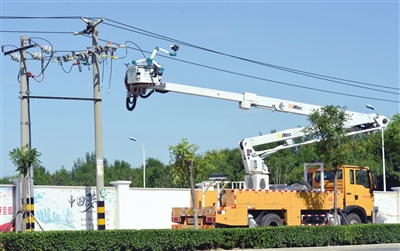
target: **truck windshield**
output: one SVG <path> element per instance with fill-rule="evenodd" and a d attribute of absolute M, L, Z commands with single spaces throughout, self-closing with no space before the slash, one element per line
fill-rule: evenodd
<path fill-rule="evenodd" d="M 370 181 L 368 173 L 368 171 L 364 170 L 356 170 L 356 183 L 357 185 L 361 185 L 365 187 L 366 188 L 370 188 Z"/>
<path fill-rule="evenodd" d="M 329 171 L 325 170 L 324 173 L 324 180 L 327 181 L 325 180 L 333 181 L 334 179 L 334 171 L 332 170 Z M 315 175 L 315 180 L 316 182 L 320 182 L 321 178 L 321 176 L 320 171 L 317 171 Z M 342 179 L 342 170 L 339 170 L 337 171 L 338 175 L 338 179 Z"/>

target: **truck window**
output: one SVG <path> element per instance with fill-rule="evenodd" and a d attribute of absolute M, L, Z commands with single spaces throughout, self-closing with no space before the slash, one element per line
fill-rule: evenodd
<path fill-rule="evenodd" d="M 356 184 L 358 185 L 362 185 L 366 188 L 370 188 L 370 183 L 367 171 L 357 170 L 356 171 Z"/>
<path fill-rule="evenodd" d="M 320 182 L 320 171 L 317 171 L 315 175 L 315 180 L 316 182 Z"/>
<path fill-rule="evenodd" d="M 333 181 L 334 179 L 334 171 L 332 170 L 328 171 L 324 171 L 324 178 L 325 182 L 327 180 Z M 320 171 L 317 171 L 315 175 L 315 180 L 316 182 L 320 182 L 321 176 Z M 342 179 L 342 170 L 339 170 L 337 171 L 338 175 L 338 180 Z"/>
<path fill-rule="evenodd" d="M 353 170 L 349 170 L 350 184 L 354 184 L 354 171 Z"/>

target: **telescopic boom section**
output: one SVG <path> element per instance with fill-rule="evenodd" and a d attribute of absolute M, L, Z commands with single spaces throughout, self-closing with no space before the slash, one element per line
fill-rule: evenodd
<path fill-rule="evenodd" d="M 262 96 L 252 93 L 247 92 L 243 93 L 237 93 L 212 89 L 172 83 L 162 82 L 162 77 L 164 69 L 153 59 L 158 51 L 169 52 L 157 47 L 149 58 L 136 61 L 132 61 L 133 66 L 128 66 L 125 78 L 125 84 L 127 91 L 127 99 L 126 101 L 127 109 L 131 111 L 135 108 L 138 97 L 147 98 L 155 92 L 164 93 L 172 92 L 231 101 L 239 103 L 239 108 L 247 110 L 253 107 L 279 112 L 308 116 L 315 111 L 322 108 L 321 106 L 274 98 Z M 247 174 L 251 175 L 255 174 L 268 175 L 268 168 L 264 163 L 263 159 L 273 153 L 281 149 L 288 148 L 303 144 L 308 144 L 319 140 L 316 139 L 298 144 L 293 144 L 291 140 L 306 135 L 303 131 L 304 128 L 295 128 L 275 133 L 244 139 L 239 143 L 245 169 Z M 348 136 L 360 133 L 365 133 L 384 128 L 389 123 L 389 119 L 384 116 L 377 114 L 368 114 L 346 111 L 349 116 L 349 120 L 345 124 L 345 128 L 348 132 Z M 285 141 L 285 144 L 273 149 L 268 149 L 256 152 L 252 147 L 278 141 Z M 176 56 L 176 52 L 180 47 L 176 45 L 172 45 L 169 55 Z"/>
<path fill-rule="evenodd" d="M 241 152 L 243 163 L 247 174 L 268 174 L 268 167 L 265 165 L 263 160 L 270 155 L 280 150 L 308 144 L 321 140 L 319 139 L 313 139 L 308 141 L 297 143 L 293 143 L 293 139 L 302 137 L 308 135 L 304 131 L 304 127 L 298 127 L 296 128 L 250 138 L 246 138 L 239 142 L 239 148 Z M 361 133 L 369 133 L 376 130 L 384 128 L 388 124 L 389 120 L 385 116 L 372 114 L 367 114 L 353 113 L 353 115 L 345 124 L 344 128 L 348 131 L 346 135 L 349 136 Z M 255 151 L 254 148 L 256 146 L 280 141 L 284 141 L 284 144 L 271 149 L 266 149 L 259 151 Z"/>
<path fill-rule="evenodd" d="M 252 107 L 281 112 L 307 116 L 316 110 L 323 107 L 309 104 L 261 96 L 256 94 L 247 92 L 243 93 L 237 93 L 172 83 L 162 83 L 133 83 L 131 89 L 143 94 L 149 90 L 164 93 L 171 92 L 225 100 L 239 103 L 239 108 L 247 110 Z M 268 168 L 264 163 L 263 159 L 275 152 L 283 149 L 305 144 L 309 144 L 319 140 L 313 140 L 293 145 L 292 140 L 306 135 L 303 131 L 303 126 L 298 128 L 290 129 L 270 134 L 243 139 L 239 144 L 243 159 L 244 167 L 247 174 L 253 174 L 257 173 L 264 174 L 268 174 Z M 348 136 L 360 133 L 365 133 L 384 128 L 388 124 L 389 119 L 382 115 L 358 113 L 359 112 L 345 111 L 351 117 L 345 124 L 345 128 L 348 132 Z M 253 147 L 260 145 L 280 141 L 285 141 L 285 144 L 273 149 L 268 149 L 261 151 L 255 151 Z"/>

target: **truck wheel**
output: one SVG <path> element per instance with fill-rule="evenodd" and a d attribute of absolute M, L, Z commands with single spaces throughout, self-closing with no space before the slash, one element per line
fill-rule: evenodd
<path fill-rule="evenodd" d="M 279 226 L 283 225 L 282 219 L 277 215 L 277 214 L 271 213 L 266 215 L 262 218 L 261 225 L 264 226 Z"/>
<path fill-rule="evenodd" d="M 362 222 L 360 218 L 357 214 L 353 213 L 352 213 L 348 215 L 347 216 L 346 218 L 347 224 L 361 224 Z"/>

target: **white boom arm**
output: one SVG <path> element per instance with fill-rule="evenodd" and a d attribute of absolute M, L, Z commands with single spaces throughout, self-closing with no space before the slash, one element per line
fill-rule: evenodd
<path fill-rule="evenodd" d="M 154 56 L 158 50 L 168 53 L 167 51 L 156 47 L 151 57 L 145 60 L 133 61 L 133 66 L 128 66 L 125 78 L 125 84 L 127 91 L 127 97 L 126 104 L 128 110 L 132 111 L 136 105 L 136 101 L 138 97 L 147 98 L 154 92 L 166 93 L 171 92 L 194 95 L 198 96 L 238 102 L 241 109 L 249 109 L 252 107 L 265 109 L 275 111 L 307 116 L 316 110 L 322 108 L 321 106 L 261 96 L 253 93 L 236 93 L 218 90 L 163 82 L 161 81 L 162 71 L 157 63 L 155 66 Z M 270 149 L 258 152 L 254 151 L 253 147 L 259 145 L 278 141 L 294 139 L 306 135 L 302 131 L 303 128 L 296 128 L 276 133 L 245 139 L 240 142 L 240 149 L 242 154 L 244 166 L 247 174 L 268 174 L 268 169 L 262 159 L 280 149 L 292 147 L 296 145 L 290 144 L 274 149 Z M 348 135 L 371 131 L 383 128 L 389 121 L 386 117 L 373 114 L 368 114 L 346 111 L 350 118 L 345 124 L 345 128 L 349 131 Z M 175 52 L 180 47 L 175 45 L 170 48 Z M 316 142 L 314 141 L 300 143 L 305 144 Z M 145 62 L 146 61 L 148 65 L 140 65 Z M 173 52 L 169 55 L 176 55 Z"/>
<path fill-rule="evenodd" d="M 315 139 L 304 142 L 293 144 L 293 139 L 305 136 L 304 127 L 297 127 L 299 128 L 290 129 L 274 133 L 243 139 L 239 144 L 243 162 L 247 174 L 254 174 L 258 173 L 263 174 L 269 174 L 268 169 L 263 160 L 270 155 L 280 150 L 297 146 L 308 144 L 318 141 L 320 139 Z M 356 116 L 350 118 L 345 124 L 345 129 L 349 132 L 345 135 L 349 136 L 361 133 L 369 133 L 369 132 L 384 128 L 389 121 L 385 116 L 380 116 L 373 114 L 363 114 L 366 116 L 360 116 L 360 114 L 355 114 Z M 280 145 L 274 148 L 257 151 L 254 150 L 254 146 L 270 143 L 280 141 L 285 141 L 285 145 Z"/>
<path fill-rule="evenodd" d="M 291 101 L 260 96 L 253 93 L 246 92 L 242 94 L 218 90 L 164 82 L 162 83 L 149 85 L 137 84 L 133 84 L 135 90 L 141 93 L 145 93 L 149 89 L 164 93 L 171 92 L 194 95 L 204 97 L 213 98 L 237 102 L 239 103 L 239 108 L 247 110 L 253 107 L 275 111 L 308 116 L 315 110 L 323 108 L 320 106 Z M 262 173 L 269 173 L 262 159 L 281 149 L 272 149 L 259 152 L 254 151 L 253 147 L 259 145 L 279 141 L 292 139 L 304 136 L 303 128 L 296 128 L 276 133 L 269 134 L 245 139 L 240 142 L 240 148 L 242 152 L 243 160 L 245 169 L 247 174 Z M 378 116 L 374 113 L 368 114 L 346 111 L 350 118 L 345 124 L 345 128 L 349 131 L 349 135 L 376 130 L 384 127 L 389 121 L 385 116 Z M 280 146 L 287 148 L 295 146 L 294 145 Z M 314 140 L 303 144 L 315 142 Z M 259 155 L 266 154 L 262 156 Z"/>

